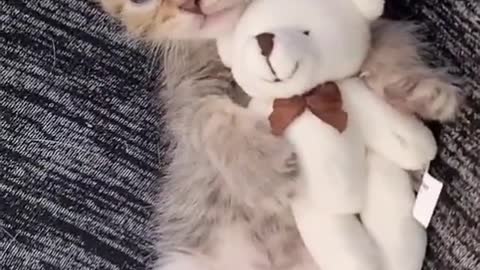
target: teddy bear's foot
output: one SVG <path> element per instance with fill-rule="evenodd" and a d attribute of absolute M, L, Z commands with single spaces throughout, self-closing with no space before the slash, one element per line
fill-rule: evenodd
<path fill-rule="evenodd" d="M 307 200 L 302 201 L 298 200 L 293 203 L 293 210 L 299 231 L 306 246 L 313 258 L 322 270 L 380 270 L 380 261 L 377 248 L 371 238 L 355 215 L 334 215 L 324 214 L 316 208 L 312 207 Z"/>
<path fill-rule="evenodd" d="M 376 153 L 370 153 L 368 156 L 369 173 L 368 180 L 368 195 L 365 208 L 361 215 L 362 221 L 367 230 L 374 240 L 381 252 L 385 270 L 419 270 L 421 269 L 426 249 L 426 231 L 414 218 L 412 213 L 415 200 L 410 177 L 408 173 Z"/>

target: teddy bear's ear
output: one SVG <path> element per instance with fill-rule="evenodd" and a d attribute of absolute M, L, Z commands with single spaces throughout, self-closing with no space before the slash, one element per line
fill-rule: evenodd
<path fill-rule="evenodd" d="M 217 50 L 220 57 L 222 61 L 225 66 L 230 68 L 232 67 L 233 55 L 233 36 L 232 34 L 228 34 L 226 35 L 221 37 L 217 39 Z"/>
<path fill-rule="evenodd" d="M 352 1 L 356 4 L 358 8 L 365 18 L 372 21 L 378 19 L 382 14 L 384 10 L 385 0 L 350 0 Z"/>

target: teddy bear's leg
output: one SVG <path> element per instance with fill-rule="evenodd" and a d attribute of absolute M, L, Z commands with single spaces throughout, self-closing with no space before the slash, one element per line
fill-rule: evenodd
<path fill-rule="evenodd" d="M 298 198 L 292 205 L 293 211 L 298 228 L 306 247 L 321 270 L 380 270 L 380 261 L 378 255 L 378 251 L 371 238 L 355 215 L 336 215 L 326 214 L 311 205 L 307 198 Z"/>
<path fill-rule="evenodd" d="M 377 244 L 384 260 L 385 270 L 419 270 L 421 269 L 426 249 L 426 230 L 414 219 L 412 211 L 415 199 L 410 178 L 407 172 L 401 169 L 393 163 L 387 160 L 377 153 L 370 152 L 367 157 L 369 169 L 368 182 L 368 193 L 366 205 L 361 215 L 362 221 L 366 228 Z"/>
<path fill-rule="evenodd" d="M 346 109 L 359 125 L 362 129 L 366 142 L 367 146 L 371 148 L 399 166 L 403 169 L 410 170 L 423 170 L 435 156 L 437 149 L 436 143 L 432 133 L 424 124 L 413 116 L 399 112 L 367 88 L 364 82 L 359 79 L 355 78 L 340 82 L 341 87 Z"/>

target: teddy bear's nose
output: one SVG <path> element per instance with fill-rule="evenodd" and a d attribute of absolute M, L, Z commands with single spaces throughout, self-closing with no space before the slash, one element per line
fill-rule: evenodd
<path fill-rule="evenodd" d="M 273 49 L 274 45 L 274 34 L 270 33 L 264 33 L 257 35 L 256 38 L 259 46 L 261 50 L 261 54 L 266 57 L 269 57 Z"/>

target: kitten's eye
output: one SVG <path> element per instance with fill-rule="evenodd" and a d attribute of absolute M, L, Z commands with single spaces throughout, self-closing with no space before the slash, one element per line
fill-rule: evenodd
<path fill-rule="evenodd" d="M 309 36 L 310 35 L 310 31 L 304 31 L 303 33 L 304 35 Z"/>
<path fill-rule="evenodd" d="M 136 4 L 141 4 L 146 3 L 152 1 L 150 0 L 129 0 L 132 2 Z"/>

